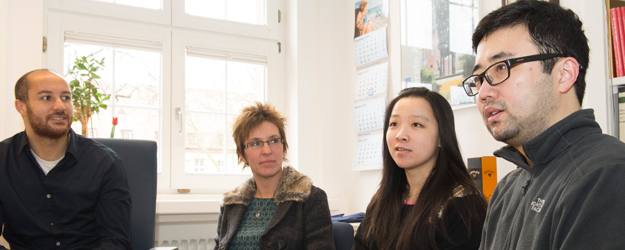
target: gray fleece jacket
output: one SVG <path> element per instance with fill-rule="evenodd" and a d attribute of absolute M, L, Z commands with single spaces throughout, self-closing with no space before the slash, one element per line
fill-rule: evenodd
<path fill-rule="evenodd" d="M 579 110 L 554 125 L 535 138 L 523 144 L 523 148 L 534 167 L 529 167 L 522 156 L 511 147 L 505 147 L 495 152 L 496 155 L 516 164 L 518 168 L 507 175 L 497 186 L 490 201 L 482 237 L 480 249 L 500 250 L 513 249 L 553 250 L 562 249 L 625 249 L 625 144 L 613 137 L 603 134 L 594 117 L 593 110 Z"/>
<path fill-rule="evenodd" d="M 274 200 L 277 206 L 276 210 L 260 239 L 260 249 L 315 249 L 334 250 L 333 227 L 326 194 L 323 190 L 313 186 L 310 178 L 298 172 L 291 167 L 285 167 L 279 184 L 274 194 Z M 246 209 L 256 191 L 256 184 L 253 178 L 250 179 L 234 190 L 224 194 L 223 204 L 219 215 L 215 250 L 229 249 L 242 221 Z"/>

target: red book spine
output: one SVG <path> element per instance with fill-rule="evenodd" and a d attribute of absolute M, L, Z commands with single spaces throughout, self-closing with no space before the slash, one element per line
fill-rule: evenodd
<path fill-rule="evenodd" d="M 610 11 L 611 24 L 612 32 L 612 47 L 614 52 L 613 57 L 614 61 L 615 77 L 619 77 L 625 75 L 623 64 L 622 45 L 622 41 L 620 38 L 621 23 L 620 20 L 620 11 L 616 8 L 612 8 Z"/>
<path fill-rule="evenodd" d="M 619 7 L 618 10 L 618 15 L 620 38 L 621 60 L 623 62 L 621 65 L 621 70 L 623 74 L 619 76 L 625 76 L 625 7 Z"/>

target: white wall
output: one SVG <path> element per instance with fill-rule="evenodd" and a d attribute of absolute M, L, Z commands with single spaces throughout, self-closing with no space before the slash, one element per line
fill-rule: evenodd
<path fill-rule="evenodd" d="M 14 108 L 14 85 L 18 78 L 28 71 L 42 67 L 42 60 L 43 8 L 43 1 L 39 0 L 8 0 L 3 0 L 3 4 L 6 8 L 1 15 L 7 17 L 0 19 L 6 22 L 6 40 L 0 43 L 0 51 L 5 48 L 4 53 L 0 53 L 0 65 L 5 74 L 1 74 L 4 88 L 0 93 L 2 99 L 0 123 L 5 125 L 4 130 L 0 130 L 0 134 L 5 138 L 23 130 L 23 123 L 21 118 Z M 6 47 L 1 45 L 6 44 Z"/>
<path fill-rule="evenodd" d="M 287 29 L 286 51 L 287 55 L 287 96 L 288 136 L 290 144 L 289 155 L 291 163 L 313 179 L 314 184 L 325 190 L 331 202 L 339 202 L 340 210 L 348 210 L 348 192 L 346 192 L 345 176 L 351 174 L 351 159 L 348 155 L 354 150 L 349 146 L 355 137 L 352 123 L 353 81 L 348 81 L 348 73 L 353 67 L 353 57 L 349 57 L 352 48 L 348 38 L 351 26 L 347 27 L 345 13 L 350 10 L 344 1 L 326 0 L 314 1 L 287 1 L 286 15 Z"/>
<path fill-rule="evenodd" d="M 5 138 L 5 130 L 6 104 L 7 100 L 6 95 L 8 86 L 6 82 L 7 82 L 7 64 L 8 42 L 8 0 L 0 0 L 0 100 L 5 100 L 0 102 L 0 138 Z"/>

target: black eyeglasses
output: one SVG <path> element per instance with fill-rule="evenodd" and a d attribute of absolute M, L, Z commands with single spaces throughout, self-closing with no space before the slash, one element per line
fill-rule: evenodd
<path fill-rule="evenodd" d="M 538 54 L 534 55 L 504 60 L 493 64 L 487 68 L 483 73 L 472 75 L 464 79 L 462 83 L 466 93 L 470 96 L 474 96 L 478 94 L 480 89 L 483 84 L 484 78 L 492 86 L 500 84 L 509 78 L 510 74 L 510 69 L 513 65 L 521 63 L 535 61 L 551 59 L 557 57 L 564 57 L 567 55 L 561 54 Z"/>
<path fill-rule="evenodd" d="M 266 142 L 270 147 L 274 147 L 283 144 L 283 139 L 281 138 L 274 138 L 267 141 L 254 141 L 244 144 L 244 147 L 245 149 L 250 148 L 256 150 L 262 148 Z"/>

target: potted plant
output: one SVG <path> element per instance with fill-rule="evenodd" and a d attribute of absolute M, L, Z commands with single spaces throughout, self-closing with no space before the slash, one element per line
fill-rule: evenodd
<path fill-rule="evenodd" d="M 104 57 L 99 62 L 90 55 L 78 58 L 74 61 L 74 65 L 68 73 L 71 75 L 72 79 L 69 84 L 72 95 L 72 100 L 74 108 L 74 121 L 80 121 L 82 127 L 81 134 L 84 136 L 88 136 L 88 123 L 92 115 L 99 113 L 100 109 L 107 110 L 107 105 L 103 103 L 108 100 L 109 100 L 110 96 L 103 97 L 98 91 L 98 84 L 96 80 L 101 78 L 95 73 L 104 66 Z"/>

